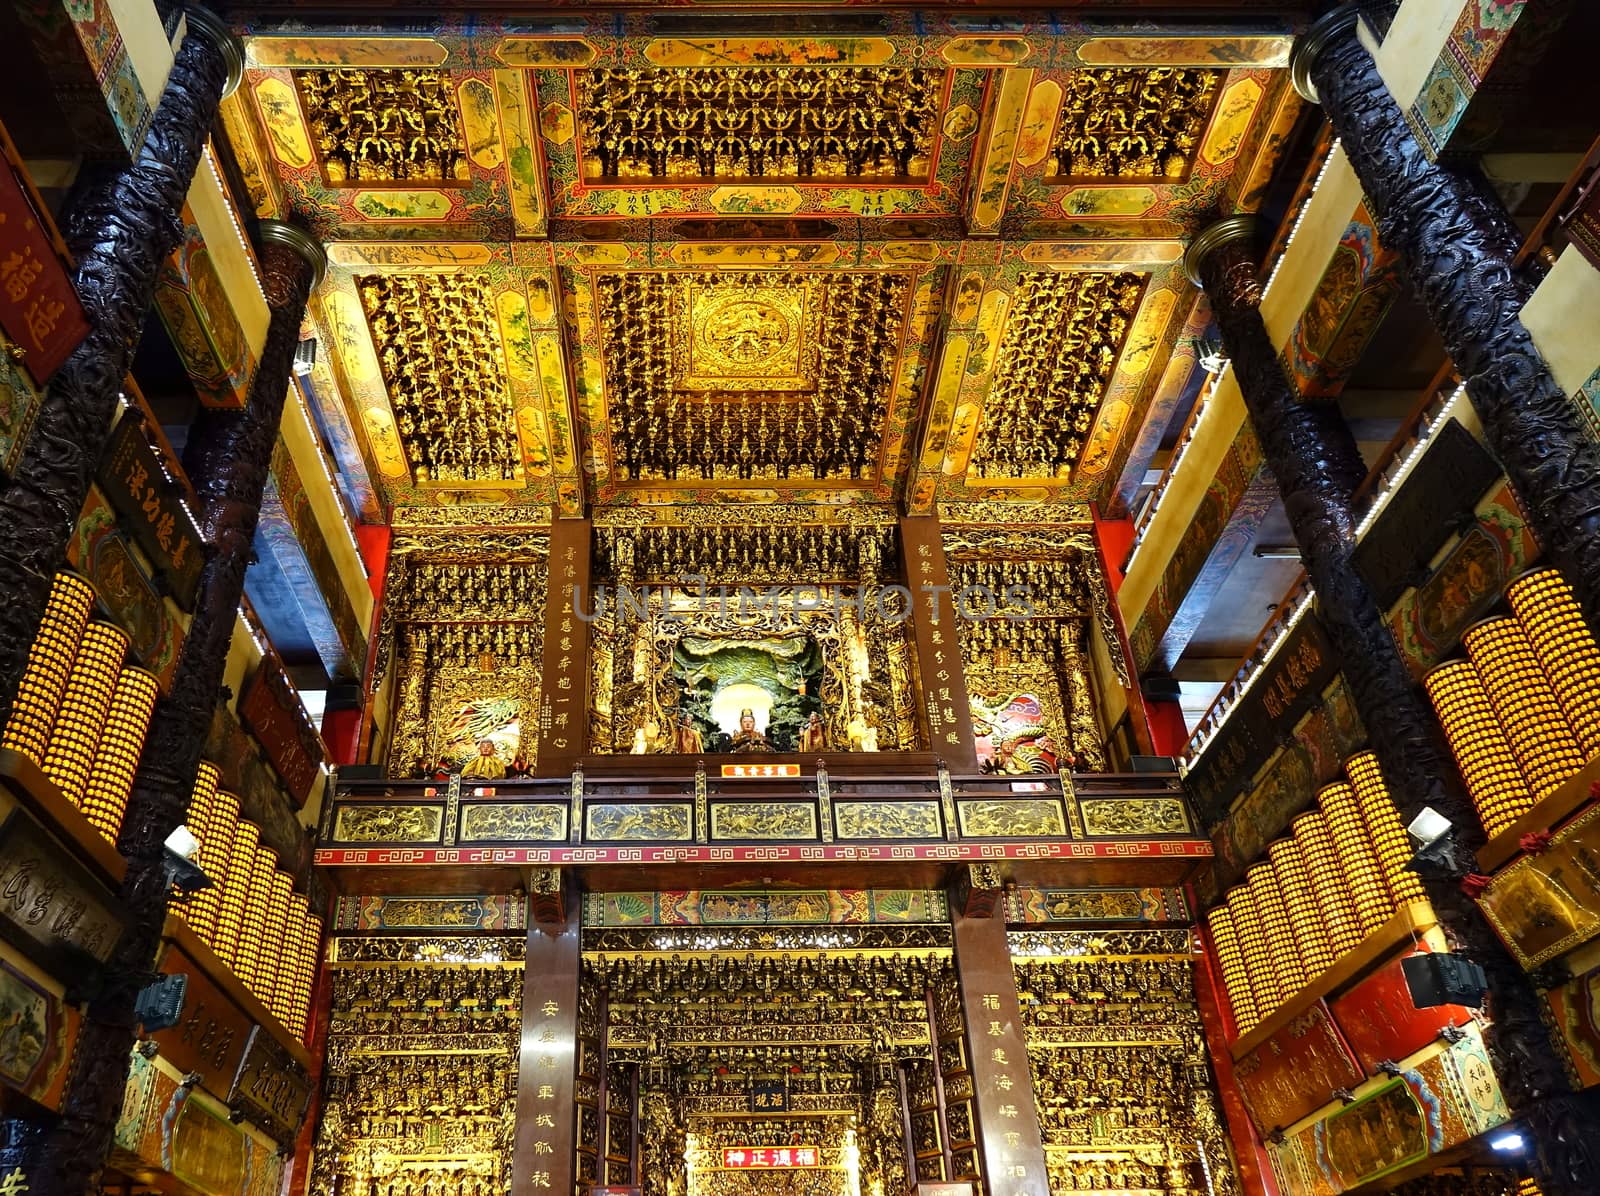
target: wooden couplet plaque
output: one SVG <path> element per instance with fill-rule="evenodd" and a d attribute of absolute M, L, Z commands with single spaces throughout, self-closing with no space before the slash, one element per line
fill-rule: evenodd
<path fill-rule="evenodd" d="M 959 917 L 954 924 L 955 954 L 962 1006 L 970 1049 L 970 1065 L 975 1087 L 977 1118 L 986 1190 L 993 1196 L 1029 1196 L 1050 1191 L 1014 975 L 1003 919 Z"/>
<path fill-rule="evenodd" d="M 580 956 L 580 904 L 573 901 L 563 925 L 532 925 L 528 936 L 523 995 L 512 1191 L 524 1196 L 571 1195 L 575 1184 L 577 1021 Z"/>
<path fill-rule="evenodd" d="M 588 624 L 580 615 L 592 610 L 590 522 L 582 519 L 556 519 L 551 529 L 547 605 L 543 650 L 543 671 L 539 704 L 536 774 L 543 776 L 568 775 L 586 748 L 588 657 Z M 586 610 L 576 609 L 581 601 Z"/>
<path fill-rule="evenodd" d="M 977 757 L 957 624 L 959 613 L 950 584 L 938 518 L 929 516 L 901 518 L 900 538 L 906 586 L 910 590 L 911 619 L 920 689 L 918 696 L 922 723 L 930 748 L 957 774 L 977 771 Z"/>

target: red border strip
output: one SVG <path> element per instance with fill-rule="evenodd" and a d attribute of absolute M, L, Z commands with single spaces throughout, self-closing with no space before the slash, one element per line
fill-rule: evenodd
<path fill-rule="evenodd" d="M 781 845 L 757 846 L 671 845 L 599 847 L 369 848 L 325 848 L 315 851 L 315 864 L 333 866 L 476 864 L 607 864 L 878 861 L 930 860 L 935 861 L 979 861 L 1009 859 L 1104 859 L 1150 857 L 1210 858 L 1215 854 L 1208 840 L 1164 841 L 1145 840 L 1097 842 L 1021 842 L 852 845 Z"/>

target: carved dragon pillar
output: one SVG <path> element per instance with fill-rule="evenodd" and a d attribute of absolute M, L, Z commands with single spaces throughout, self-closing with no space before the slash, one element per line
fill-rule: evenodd
<path fill-rule="evenodd" d="M 238 411 L 205 410 L 192 428 L 184 464 L 201 503 L 200 521 L 208 546 L 194 614 L 169 693 L 159 700 L 132 790 L 119 841 L 128 869 L 119 895 L 129 926 L 110 962 L 103 991 L 89 1004 L 74 1054 L 59 1121 L 33 1138 L 23 1166 L 33 1196 L 78 1196 L 92 1188 L 110 1150 L 136 1035 L 134 1002 L 154 960 L 168 904 L 168 882 L 163 865 L 164 841 L 182 821 L 220 692 L 265 487 L 307 299 L 325 261 L 321 246 L 294 226 L 264 220 L 258 256 L 272 319 L 246 407 Z"/>
<path fill-rule="evenodd" d="M 1321 103 L 1367 195 L 1383 244 L 1400 255 L 1414 288 L 1439 331 L 1494 450 L 1525 505 L 1541 543 L 1577 591 L 1591 628 L 1600 629 L 1600 446 L 1588 435 L 1578 408 L 1554 379 L 1519 316 L 1537 281 L 1514 265 L 1522 237 L 1477 168 L 1431 162 L 1357 37 L 1358 7 L 1345 4 L 1317 21 L 1297 42 L 1292 67 L 1295 86 L 1307 98 Z"/>
<path fill-rule="evenodd" d="M 1370 739 L 1407 824 L 1427 805 L 1449 818 L 1467 840 L 1479 823 L 1460 785 L 1431 710 L 1413 684 L 1373 593 L 1351 563 L 1356 521 L 1351 496 L 1365 473 L 1355 442 L 1336 405 L 1301 401 L 1285 376 L 1259 311 L 1261 289 L 1249 243 L 1253 224 L 1248 218 L 1232 217 L 1211 226 L 1196 238 L 1185 260 L 1191 277 L 1206 290 L 1269 469 L 1275 476 L 1301 556 L 1317 596 L 1319 614 L 1336 651 Z M 1470 842 L 1464 842 L 1452 866 L 1422 873 L 1427 895 L 1454 949 L 1481 963 L 1489 979 L 1492 1022 L 1485 1037 L 1512 1107 L 1532 1111 L 1569 1092 L 1568 1083 L 1538 1011 L 1540 1003 L 1524 971 L 1513 961 L 1458 881 L 1473 868 Z M 1547 1193 L 1600 1191 L 1600 1177 L 1590 1174 L 1579 1187 L 1548 1186 Z"/>
<path fill-rule="evenodd" d="M 153 297 L 160 269 L 179 243 L 182 232 L 179 216 L 221 101 L 243 73 L 243 46 L 227 27 L 207 10 L 192 9 L 187 13 L 188 29 L 136 160 L 125 169 L 80 185 L 62 216 L 63 234 L 77 261 L 73 283 L 91 326 L 86 338 L 52 378 L 15 472 L 0 488 L 0 605 L 0 726 L 6 723 L 52 583 L 86 496 Z"/>

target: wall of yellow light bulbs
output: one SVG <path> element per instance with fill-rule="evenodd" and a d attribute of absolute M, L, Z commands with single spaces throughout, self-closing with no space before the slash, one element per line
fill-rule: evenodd
<path fill-rule="evenodd" d="M 187 824 L 201 844 L 197 863 L 214 884 L 177 908 L 180 916 L 277 1020 L 303 1041 L 306 1036 L 311 998 L 320 954 L 321 926 L 303 894 L 293 891 L 292 875 L 277 868 L 277 856 L 261 843 L 259 827 L 241 817 L 240 798 L 218 788 L 218 769 L 204 761 L 192 792 Z"/>
<path fill-rule="evenodd" d="M 1600 647 L 1587 627 L 1573 592 L 1557 569 L 1545 568 L 1524 574 L 1508 587 L 1506 595 L 1513 614 L 1480 622 L 1462 634 L 1467 658 L 1441 664 L 1423 680 L 1486 832 L 1490 837 L 1508 828 L 1600 752 Z"/>
<path fill-rule="evenodd" d="M 32 760 L 105 839 L 115 844 L 159 691 L 155 676 L 126 662 L 129 637 L 111 624 L 91 619 L 96 596 L 93 586 L 76 574 L 58 573 L 0 744 Z"/>
<path fill-rule="evenodd" d="M 57 574 L 1 744 L 31 759 L 102 836 L 115 846 L 158 695 L 158 682 L 151 673 L 125 663 L 130 639 L 119 628 L 91 618 L 97 595 L 86 579 L 66 572 Z M 218 790 L 218 769 L 205 761 L 197 778 L 185 824 L 201 843 L 198 864 L 214 884 L 176 910 L 274 1016 L 304 1040 L 321 939 L 321 925 L 287 873 L 277 869 L 275 854 L 261 846 L 259 827 L 241 819 L 239 798 Z"/>
<path fill-rule="evenodd" d="M 1401 906 L 1425 899 L 1419 877 L 1404 868 L 1413 854 L 1375 755 L 1365 751 L 1345 762 L 1346 779 L 1326 786 L 1318 794 L 1318 809 L 1294 819 L 1291 836 L 1269 845 L 1266 860 L 1247 870 L 1245 882 L 1230 890 L 1225 904 L 1210 912 L 1208 923 L 1238 1035 L 1247 1033 L 1388 921 Z"/>

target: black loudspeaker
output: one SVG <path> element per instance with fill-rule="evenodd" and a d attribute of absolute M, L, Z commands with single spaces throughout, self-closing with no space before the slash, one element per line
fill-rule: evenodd
<path fill-rule="evenodd" d="M 1130 770 L 1135 773 L 1177 773 L 1177 761 L 1171 756 L 1162 756 L 1132 755 L 1130 759 Z"/>
<path fill-rule="evenodd" d="M 1414 1006 L 1419 1009 L 1448 1004 L 1455 1004 L 1474 1008 L 1481 1005 L 1487 988 L 1486 976 L 1481 966 L 1464 957 L 1445 953 L 1427 953 L 1408 957 L 1402 960 L 1403 972 Z"/>

